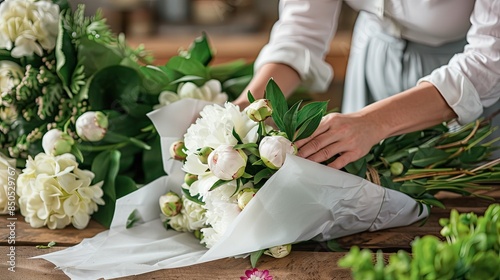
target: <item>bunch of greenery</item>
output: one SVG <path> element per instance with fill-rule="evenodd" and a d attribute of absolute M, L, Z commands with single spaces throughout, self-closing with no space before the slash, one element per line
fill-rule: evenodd
<path fill-rule="evenodd" d="M 375 265 L 372 259 L 372 252 L 367 249 L 361 250 L 357 247 L 351 248 L 350 252 L 339 261 L 340 266 L 352 269 L 354 279 L 396 279 L 400 280 L 409 279 L 498 279 L 500 272 L 499 268 L 500 264 L 500 204 L 491 204 L 483 215 L 478 217 L 475 213 L 465 213 L 459 214 L 454 208 L 451 212 L 449 219 L 441 219 L 440 223 L 442 227 L 441 234 L 447 241 L 441 241 L 438 237 L 429 235 L 416 239 L 412 244 L 412 253 L 410 254 L 404 251 L 400 251 L 390 256 L 387 265 L 384 261 L 382 252 L 377 252 Z"/>
<path fill-rule="evenodd" d="M 159 104 L 158 97 L 163 90 L 176 91 L 178 84 L 189 80 L 199 85 L 210 79 L 216 79 L 220 81 L 230 100 L 239 94 L 250 80 L 253 69 L 252 65 L 242 60 L 216 66 L 210 66 L 213 54 L 205 34 L 195 40 L 189 49 L 172 58 L 163 66 L 151 66 L 154 58 L 141 46 L 135 49 L 128 45 L 123 34 L 116 35 L 111 30 L 99 10 L 93 17 L 84 16 L 84 5 L 80 5 L 73 11 L 66 0 L 53 0 L 60 8 L 59 26 L 55 48 L 51 50 L 44 50 L 42 55 L 34 54 L 17 58 L 7 49 L 0 49 L 0 62 L 5 60 L 16 63 L 25 72 L 11 79 L 17 83 L 6 92 L 2 93 L 0 101 L 0 152 L 17 159 L 17 167 L 23 169 L 28 156 L 34 156 L 42 152 L 42 138 L 47 131 L 57 128 L 75 140 L 71 152 L 79 160 L 81 169 L 91 169 L 95 174 L 94 182 L 105 181 L 103 186 L 105 203 L 93 217 L 108 227 L 113 216 L 116 199 L 131 192 L 164 174 L 160 153 L 159 137 L 147 116 Z M 103 112 L 108 121 L 107 132 L 102 140 L 94 142 L 84 141 L 76 132 L 76 119 L 87 111 Z"/>
<path fill-rule="evenodd" d="M 346 166 L 345 171 L 363 177 L 379 185 L 405 193 L 430 209 L 433 205 L 444 209 L 443 204 L 434 195 L 441 191 L 452 192 L 467 196 L 481 196 L 474 193 L 474 190 L 490 188 L 494 183 L 500 182 L 500 159 L 491 158 L 491 154 L 498 148 L 495 144 L 500 138 L 494 139 L 488 142 L 483 141 L 498 127 L 493 127 L 490 120 L 477 120 L 455 130 L 453 125 L 443 124 L 419 131 L 389 138 L 382 141 L 371 149 L 370 153 L 361 159 Z"/>

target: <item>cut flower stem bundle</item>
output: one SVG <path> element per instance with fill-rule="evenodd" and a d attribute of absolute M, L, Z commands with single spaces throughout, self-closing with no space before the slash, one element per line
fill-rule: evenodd
<path fill-rule="evenodd" d="M 361 159 L 346 166 L 346 171 L 365 178 L 384 187 L 390 188 L 405 193 L 424 205 L 444 208 L 444 206 L 434 195 L 441 191 L 451 192 L 467 196 L 478 196 L 484 198 L 489 198 L 474 193 L 474 190 L 490 188 L 492 184 L 500 182 L 500 159 L 493 159 L 489 158 L 492 152 L 499 148 L 494 145 L 500 138 L 494 139 L 488 142 L 482 141 L 498 128 L 491 126 L 489 120 L 477 120 L 454 131 L 450 129 L 451 125 L 442 124 L 428 129 L 389 138 L 382 141 L 371 149 L 370 153 Z"/>

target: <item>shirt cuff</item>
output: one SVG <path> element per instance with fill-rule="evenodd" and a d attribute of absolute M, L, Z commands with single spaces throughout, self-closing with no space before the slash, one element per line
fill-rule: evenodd
<path fill-rule="evenodd" d="M 458 116 L 458 122 L 463 125 L 475 120 L 483 113 L 483 107 L 479 97 L 478 93 L 469 79 L 459 71 L 446 65 L 435 70 L 429 75 L 418 80 L 417 84 L 424 82 L 428 82 L 434 85 L 439 91 L 447 103 Z"/>
<path fill-rule="evenodd" d="M 293 68 L 298 73 L 301 78 L 303 85 L 312 91 L 322 92 L 326 91 L 333 77 L 333 68 L 321 58 L 316 56 L 303 46 L 273 44 L 271 45 L 266 45 L 261 51 L 254 64 L 255 73 L 264 65 L 270 63 L 280 63 L 285 64 Z"/>

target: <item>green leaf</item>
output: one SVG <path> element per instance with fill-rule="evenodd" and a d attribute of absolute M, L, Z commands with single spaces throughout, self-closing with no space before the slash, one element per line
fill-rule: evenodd
<path fill-rule="evenodd" d="M 47 249 L 51 248 L 56 245 L 56 242 L 55 241 L 51 241 L 46 245 L 36 245 L 36 248 L 39 249 Z"/>
<path fill-rule="evenodd" d="M 464 163 L 475 163 L 481 161 L 486 156 L 488 149 L 487 147 L 481 146 L 475 146 L 465 151 L 458 157 L 461 162 Z"/>
<path fill-rule="evenodd" d="M 252 268 L 255 268 L 257 264 L 258 261 L 263 254 L 265 250 L 261 250 L 250 253 L 250 260 Z"/>
<path fill-rule="evenodd" d="M 210 191 L 211 191 L 229 182 L 226 180 L 219 179 L 217 182 L 215 182 L 209 190 Z"/>
<path fill-rule="evenodd" d="M 245 149 L 254 148 L 258 148 L 258 144 L 256 143 L 247 143 L 243 144 L 238 144 L 234 146 L 233 145 L 233 149 Z"/>
<path fill-rule="evenodd" d="M 222 83 L 222 91 L 228 94 L 229 100 L 231 101 L 236 99 L 245 89 L 251 80 L 252 79 L 252 75 L 248 75 L 246 76 L 239 77 L 235 78 L 232 78 L 227 80 Z"/>
<path fill-rule="evenodd" d="M 235 138 L 237 141 L 237 143 L 241 143 L 240 144 L 244 142 L 242 141 L 240 136 L 236 133 L 235 129 L 233 127 L 232 134 Z"/>
<path fill-rule="evenodd" d="M 143 218 L 142 217 L 137 209 L 134 209 L 127 219 L 126 226 L 127 229 L 134 227 L 134 226 L 143 222 Z"/>
<path fill-rule="evenodd" d="M 122 175 L 118 175 L 115 181 L 116 199 L 118 199 L 131 193 L 137 190 L 138 189 L 136 184 L 134 180 L 131 178 L 127 176 Z"/>
<path fill-rule="evenodd" d="M 212 59 L 212 52 L 210 47 L 208 43 L 208 39 L 205 32 L 203 32 L 202 36 L 199 37 L 194 40 L 189 49 L 189 55 L 190 59 L 193 59 L 199 62 L 203 65 L 205 66 L 209 64 Z"/>
<path fill-rule="evenodd" d="M 366 158 L 364 157 L 362 158 L 357 160 L 346 165 L 345 168 L 348 173 L 356 175 L 362 178 L 364 178 L 366 177 L 367 165 Z"/>
<path fill-rule="evenodd" d="M 140 90 L 141 82 L 138 74 L 135 70 L 124 66 L 116 65 L 102 69 L 95 75 L 89 88 L 89 102 L 91 105 L 92 110 L 116 109 L 118 104 L 129 114 L 134 117 L 143 118 L 152 110 L 152 106 L 141 103 Z"/>
<path fill-rule="evenodd" d="M 225 81 L 231 78 L 235 77 L 235 74 L 242 69 L 248 65 L 244 59 L 239 59 L 237 60 L 232 61 L 225 63 L 221 63 L 214 66 L 209 67 L 208 70 L 209 75 L 211 79 L 215 79 L 221 81 Z"/>
<path fill-rule="evenodd" d="M 166 175 L 163 165 L 163 161 L 161 156 L 161 151 L 160 138 L 157 134 L 154 139 L 153 139 L 148 142 L 152 148 L 143 152 L 142 157 L 142 168 L 144 171 L 144 180 L 146 184 L 162 176 Z"/>
<path fill-rule="evenodd" d="M 76 57 L 76 53 L 72 43 L 71 37 L 64 28 L 63 17 L 59 21 L 59 31 L 56 43 L 55 51 L 56 61 L 56 71 L 58 75 L 62 82 L 63 86 L 70 96 L 71 98 L 73 94 L 69 91 L 69 87 L 71 83 L 71 78 L 76 66 L 77 62 L 75 58 Z"/>
<path fill-rule="evenodd" d="M 292 142 L 298 141 L 298 140 L 306 138 L 313 134 L 319 125 L 322 119 L 323 114 L 319 111 L 316 115 L 308 119 L 304 122 L 300 124 L 295 137 Z"/>
<path fill-rule="evenodd" d="M 116 150 L 106 150 L 97 155 L 92 162 L 91 170 L 95 175 L 93 182 L 93 184 L 104 180 L 102 188 L 104 193 L 103 198 L 105 205 L 99 205 L 99 208 L 97 212 L 93 214 L 93 218 L 104 226 L 109 228 L 113 217 L 117 197 L 115 181 L 119 170 L 120 152 Z"/>
<path fill-rule="evenodd" d="M 270 178 L 275 172 L 275 171 L 268 168 L 264 168 L 266 169 L 263 169 L 256 174 L 255 173 L 254 180 L 254 185 L 257 185 L 261 180 Z"/>
<path fill-rule="evenodd" d="M 419 167 L 425 167 L 434 163 L 448 159 L 449 155 L 445 152 L 441 150 L 431 147 L 430 148 L 426 148 L 420 149 L 416 152 L 415 156 L 413 157 L 412 164 Z"/>
<path fill-rule="evenodd" d="M 85 69 L 86 76 L 91 76 L 99 70 L 107 67 L 112 66 L 119 65 L 123 58 L 122 57 L 117 50 L 109 46 L 104 45 L 97 42 L 84 37 L 80 38 L 80 43 L 77 55 L 79 63 L 84 65 Z M 111 80 L 108 80 L 108 84 Z"/>
<path fill-rule="evenodd" d="M 283 120 L 286 112 L 288 111 L 288 107 L 286 99 L 280 88 L 278 86 L 271 78 L 266 85 L 265 98 L 269 100 L 273 109 L 272 118 L 277 127 L 282 131 L 286 131 L 285 126 L 286 122 Z M 293 138 L 288 138 L 291 139 Z"/>
<path fill-rule="evenodd" d="M 253 103 L 255 100 L 255 99 L 250 90 L 247 92 L 247 98 L 249 102 L 249 103 Z"/>
<path fill-rule="evenodd" d="M 316 115 L 321 114 L 320 119 L 326 113 L 327 109 L 328 102 L 312 102 L 303 106 L 298 113 L 297 119 L 298 125 L 299 126 L 300 126 L 307 121 L 312 118 L 316 117 Z"/>
<path fill-rule="evenodd" d="M 202 201 L 201 200 L 199 196 L 194 197 L 192 196 L 191 195 L 188 189 L 182 188 L 181 187 L 184 196 L 189 200 L 199 204 L 202 205 L 206 204 Z"/>
<path fill-rule="evenodd" d="M 198 61 L 178 56 L 173 57 L 167 62 L 166 67 L 172 69 L 185 75 L 197 76 L 202 77 L 206 79 L 207 77 L 207 71 L 204 65 Z"/>
<path fill-rule="evenodd" d="M 294 138 L 297 127 L 297 117 L 299 108 L 301 104 L 301 101 L 299 101 L 293 105 L 285 114 L 283 117 L 284 127 L 283 131 L 286 133 L 288 139 L 292 139 Z"/>
<path fill-rule="evenodd" d="M 346 252 L 347 250 L 340 245 L 336 239 L 330 239 L 332 240 L 328 240 L 326 245 L 329 250 L 333 252 Z"/>
<path fill-rule="evenodd" d="M 154 94 L 158 94 L 169 86 L 171 80 L 170 79 L 167 73 L 163 72 L 159 67 L 147 66 L 143 66 L 139 68 L 139 72 L 141 76 L 142 87 L 147 93 Z"/>

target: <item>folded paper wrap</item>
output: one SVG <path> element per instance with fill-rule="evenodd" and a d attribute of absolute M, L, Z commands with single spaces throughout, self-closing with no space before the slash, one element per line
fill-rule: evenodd
<path fill-rule="evenodd" d="M 428 212 L 424 209 L 421 213 L 418 203 L 405 194 L 376 185 L 357 176 L 327 167 L 293 155 L 287 156 L 284 164 L 265 184 L 230 226 L 219 242 L 209 249 L 202 246 L 192 233 L 187 233 L 165 230 L 160 219 L 159 196 L 171 190 L 179 193 L 183 175 L 179 163 L 168 159 L 169 155 L 164 153 L 164 166 L 169 176 L 162 177 L 117 201 L 114 218 L 110 229 L 65 250 L 35 257 L 45 259 L 53 263 L 73 279 L 108 279 L 151 272 L 155 270 L 186 266 L 224 258 L 236 256 L 275 246 L 314 239 L 319 241 L 332 239 L 364 231 L 372 231 L 411 224 L 427 216 Z M 180 139 L 206 103 L 193 100 L 182 100 L 149 114 L 162 138 L 162 147 L 165 152 L 172 142 Z M 130 213 L 135 210 L 142 219 L 142 224 L 126 230 L 126 224 Z M 166 120 L 176 119 L 175 127 L 165 124 Z"/>

